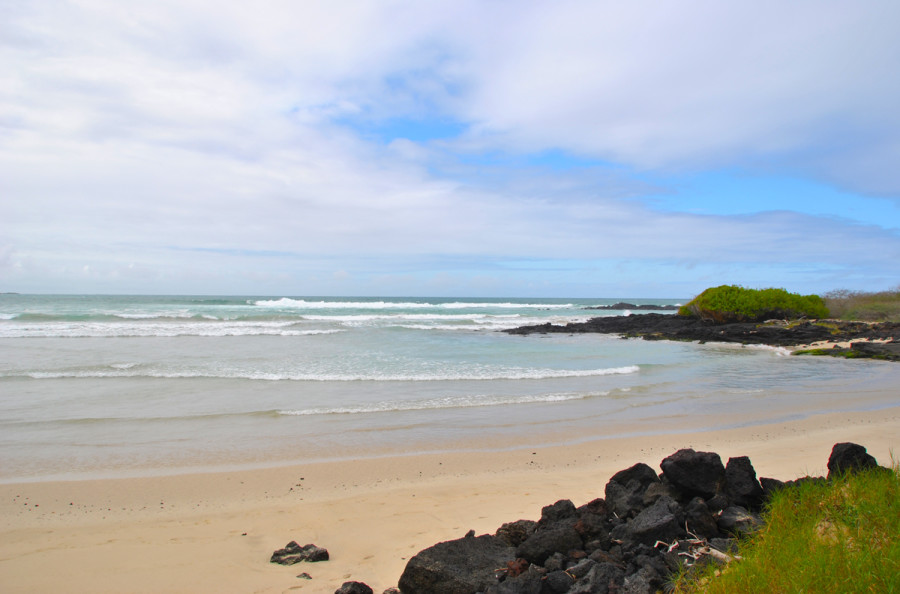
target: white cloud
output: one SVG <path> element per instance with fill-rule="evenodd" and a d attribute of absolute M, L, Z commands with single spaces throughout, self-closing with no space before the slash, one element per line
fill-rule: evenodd
<path fill-rule="evenodd" d="M 844 268 L 869 262 L 883 274 L 897 271 L 897 233 L 804 214 L 779 213 L 742 217 L 712 217 L 650 211 L 636 198 L 666 190 L 640 173 L 727 167 L 807 173 L 862 191 L 898 196 L 899 90 L 894 75 L 900 42 L 892 30 L 900 11 L 890 2 L 862 8 L 841 3 L 694 3 L 509 2 L 149 3 L 39 1 L 5 6 L 0 22 L 0 92 L 1 265 L 32 285 L 60 290 L 87 265 L 93 278 L 112 277 L 104 291 L 134 283 L 215 283 L 224 288 L 242 274 L 250 282 L 288 283 L 301 277 L 327 279 L 334 270 L 344 271 L 343 284 L 367 276 L 442 287 L 465 278 L 483 288 L 503 283 L 484 271 L 513 258 L 592 262 L 604 259 L 680 263 L 758 265 L 813 260 Z M 446 117 L 470 126 L 461 139 L 428 143 L 398 139 L 386 145 L 357 134 L 347 122 Z M 551 149 L 607 160 L 612 166 L 557 171 L 510 162 L 491 164 L 484 154 L 527 154 Z M 458 270 L 422 281 L 422 270 L 462 261 Z"/>

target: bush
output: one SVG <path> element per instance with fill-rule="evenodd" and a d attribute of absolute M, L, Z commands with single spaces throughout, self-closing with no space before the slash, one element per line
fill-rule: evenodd
<path fill-rule="evenodd" d="M 829 312 L 822 298 L 816 295 L 801 295 L 774 288 L 758 290 L 731 285 L 724 285 L 707 289 L 679 310 L 679 315 L 691 316 L 720 323 L 735 322 L 757 322 L 769 319 L 824 318 L 829 317 Z"/>

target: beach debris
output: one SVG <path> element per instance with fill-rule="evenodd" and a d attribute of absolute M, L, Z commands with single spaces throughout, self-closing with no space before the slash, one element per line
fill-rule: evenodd
<path fill-rule="evenodd" d="M 302 547 L 296 541 L 290 541 L 284 548 L 274 551 L 270 559 L 270 563 L 275 563 L 283 565 L 292 565 L 301 562 L 314 562 L 327 561 L 329 558 L 329 552 L 324 548 L 319 547 L 313 544 L 308 544 Z"/>
<path fill-rule="evenodd" d="M 297 575 L 296 577 L 301 579 L 310 580 L 313 578 L 308 573 L 304 572 L 302 573 Z"/>
<path fill-rule="evenodd" d="M 374 593 L 371 587 L 364 583 L 355 581 L 348 581 L 335 591 L 335 594 L 374 594 Z"/>

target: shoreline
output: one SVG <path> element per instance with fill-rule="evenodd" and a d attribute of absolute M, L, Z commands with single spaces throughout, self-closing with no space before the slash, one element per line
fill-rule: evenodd
<path fill-rule="evenodd" d="M 838 344 L 836 351 L 852 349 L 851 343 L 866 343 L 870 348 L 856 352 L 854 358 L 875 358 L 900 361 L 897 344 L 900 337 L 900 322 L 868 322 L 827 319 L 817 320 L 771 320 L 763 323 L 751 322 L 734 322 L 718 323 L 693 317 L 668 314 L 648 313 L 638 315 L 596 317 L 584 322 L 573 322 L 563 325 L 544 324 L 518 327 L 504 332 L 521 335 L 557 333 L 587 333 L 616 334 L 627 338 L 637 337 L 647 340 L 659 340 L 738 343 L 745 345 L 764 345 L 789 348 L 795 351 L 812 344 L 821 343 L 831 348 Z"/>
<path fill-rule="evenodd" d="M 669 436 L 705 434 L 803 421 L 813 417 L 831 414 L 874 413 L 900 406 L 900 399 L 894 401 L 889 390 L 883 388 L 857 395 L 858 400 L 848 409 L 836 408 L 834 399 L 827 403 L 829 407 L 809 411 L 810 401 L 799 402 L 774 411 L 744 410 L 732 415 L 720 412 L 701 413 L 693 410 L 685 414 L 637 418 L 591 428 L 561 431 L 541 431 L 536 434 L 498 437 L 484 435 L 476 444 L 470 441 L 446 442 L 441 448 L 415 451 L 403 449 L 372 449 L 354 457 L 348 450 L 329 457 L 297 458 L 276 457 L 264 463 L 231 461 L 214 458 L 189 466 L 162 464 L 137 466 L 125 470 L 95 469 L 64 475 L 0 476 L 0 488 L 7 486 L 52 483 L 74 484 L 101 481 L 155 480 L 170 477 L 275 472 L 288 468 L 299 468 L 362 463 L 378 464 L 382 461 L 396 461 L 427 456 L 495 456 L 514 455 L 521 450 L 579 448 L 587 444 L 636 439 L 652 440 Z M 596 436 L 600 431 L 612 431 L 602 437 Z M 747 346 L 721 342 L 724 346 Z M 785 348 L 759 345 L 763 348 Z"/>
<path fill-rule="evenodd" d="M 656 469 L 663 458 L 684 447 L 720 453 L 724 461 L 731 456 L 749 455 L 759 476 L 788 480 L 809 474 L 823 474 L 833 443 L 851 441 L 864 445 L 881 465 L 890 465 L 892 451 L 900 447 L 900 405 L 868 411 L 810 414 L 802 419 L 716 430 L 593 439 L 574 444 L 513 449 L 420 454 L 300 464 L 252 470 L 180 474 L 134 478 L 0 483 L 0 581 L 9 592 L 168 592 L 229 591 L 330 593 L 348 579 L 366 582 L 378 593 L 396 584 L 409 557 L 436 542 L 461 537 L 469 530 L 492 534 L 503 522 L 539 518 L 541 507 L 566 498 L 579 505 L 602 495 L 609 476 L 640 461 Z M 282 567 L 268 563 L 271 553 L 291 540 L 326 547 L 332 555 L 329 562 Z M 296 577 L 302 571 L 314 576 L 309 582 Z"/>

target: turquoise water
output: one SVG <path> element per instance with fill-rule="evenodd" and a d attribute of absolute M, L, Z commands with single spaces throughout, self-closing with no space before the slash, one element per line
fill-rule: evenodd
<path fill-rule="evenodd" d="M 316 297 L 0 296 L 0 481 L 127 475 L 269 465 L 297 461 L 478 448 L 501 448 L 567 442 L 617 435 L 728 426 L 799 416 L 812 405 L 818 410 L 856 410 L 898 404 L 899 366 L 877 362 L 788 357 L 783 349 L 630 340 L 604 335 L 510 336 L 499 330 L 547 321 L 556 324 L 630 312 L 586 309 L 620 299 L 375 299 Z M 680 300 L 626 300 L 635 303 L 675 304 Z"/>

